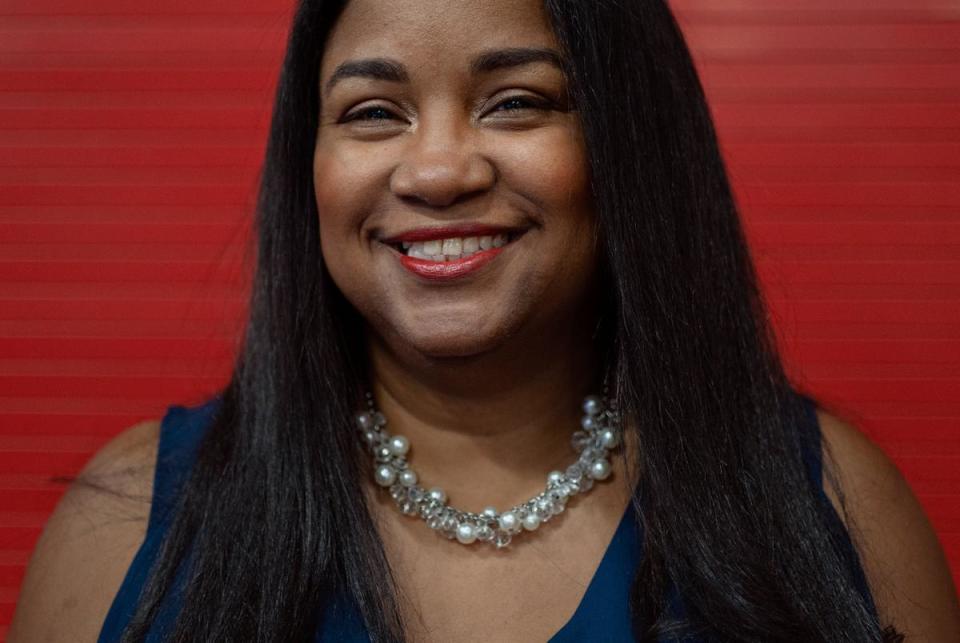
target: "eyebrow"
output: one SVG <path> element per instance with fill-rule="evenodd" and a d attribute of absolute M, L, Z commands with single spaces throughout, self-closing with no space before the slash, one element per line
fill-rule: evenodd
<path fill-rule="evenodd" d="M 555 50 L 547 48 L 529 48 L 517 47 L 511 48 L 488 50 L 480 53 L 470 62 L 470 74 L 474 76 L 498 70 L 536 63 L 548 63 L 566 74 L 566 65 L 560 53 Z M 338 82 L 348 78 L 368 78 L 376 80 L 395 82 L 409 82 L 409 75 L 404 65 L 395 59 L 387 58 L 368 58 L 345 61 L 338 66 L 324 85 L 324 96 L 328 95 Z"/>

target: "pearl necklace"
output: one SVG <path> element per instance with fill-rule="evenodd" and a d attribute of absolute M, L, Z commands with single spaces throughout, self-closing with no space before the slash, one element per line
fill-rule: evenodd
<path fill-rule="evenodd" d="M 375 461 L 374 479 L 377 484 L 387 489 L 400 511 L 407 516 L 419 516 L 427 525 L 447 538 L 468 545 L 477 542 L 488 543 L 499 549 L 507 548 L 514 536 L 524 531 L 535 531 L 542 524 L 563 512 L 569 499 L 590 490 L 596 481 L 607 479 L 613 471 L 607 454 L 620 444 L 619 418 L 613 403 L 600 396 L 590 395 L 583 400 L 581 426 L 572 436 L 572 446 L 579 456 L 565 471 L 553 471 L 549 473 L 544 491 L 502 513 L 493 507 L 486 507 L 480 514 L 461 510 L 448 506 L 446 493 L 438 486 L 428 490 L 418 484 L 419 477 L 406 460 L 411 445 L 403 435 L 392 435 L 385 430 L 386 418 L 374 406 L 372 392 L 365 393 L 368 410 L 357 413 L 355 420 L 364 442 Z"/>

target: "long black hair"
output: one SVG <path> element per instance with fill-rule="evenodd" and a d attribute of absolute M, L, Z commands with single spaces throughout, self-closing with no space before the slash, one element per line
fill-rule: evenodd
<path fill-rule="evenodd" d="M 647 642 L 680 628 L 708 628 L 725 641 L 897 641 L 893 627 L 883 630 L 867 599 L 859 593 L 843 549 L 802 460 L 798 427 L 805 413 L 781 363 L 699 79 L 676 20 L 663 0 L 545 0 L 545 7 L 567 62 L 571 96 L 583 124 L 602 251 L 604 290 L 601 342 L 615 363 L 616 403 L 638 432 L 641 481 L 633 505 L 644 527 L 643 550 L 631 597 L 636 637 Z M 362 491 L 366 462 L 351 422 L 364 380 L 362 321 L 331 280 L 321 256 L 311 165 L 319 112 L 319 66 L 324 43 L 345 1 L 302 0 L 295 16 L 278 86 L 257 208 L 256 267 L 244 340 L 219 408 L 198 449 L 196 461 L 180 493 L 176 513 L 123 641 L 142 642 L 180 567 L 189 563 L 181 610 L 169 635 L 171 641 L 310 641 L 324 606 L 337 595 L 355 602 L 373 641 L 401 641 L 404 633 L 396 586 Z M 671 582 L 681 589 L 689 619 L 671 624 L 664 594 Z"/>

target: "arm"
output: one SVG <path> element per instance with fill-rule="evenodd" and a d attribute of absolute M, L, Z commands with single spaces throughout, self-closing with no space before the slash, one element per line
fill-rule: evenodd
<path fill-rule="evenodd" d="M 88 461 L 80 475 L 104 486 L 98 489 L 74 481 L 63 495 L 47 522 L 30 559 L 8 635 L 10 643 L 96 642 L 105 617 L 131 562 L 145 535 L 150 504 L 159 428 L 159 421 L 148 421 L 130 427 L 108 442 Z"/>
<path fill-rule="evenodd" d="M 840 505 L 836 491 L 825 475 L 824 489 L 845 524 L 852 524 L 851 535 L 855 540 L 883 627 L 892 623 L 910 641 L 954 643 L 960 640 L 960 611 L 957 594 L 943 550 L 921 506 L 897 467 L 881 449 L 855 427 L 824 411 L 818 410 L 824 445 L 824 465 L 828 466 L 827 453 L 831 454 L 836 465 L 834 469 L 846 502 L 846 516 Z"/>

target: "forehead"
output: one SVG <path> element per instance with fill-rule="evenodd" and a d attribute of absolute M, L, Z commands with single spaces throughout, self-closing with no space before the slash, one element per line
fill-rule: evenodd
<path fill-rule="evenodd" d="M 536 46 L 556 48 L 557 43 L 541 0 L 350 0 L 335 24 L 326 43 L 320 71 L 324 76 L 345 59 L 361 57 L 384 56 L 403 59 L 424 73 L 452 66 L 464 67 L 475 52 L 503 47 Z"/>

